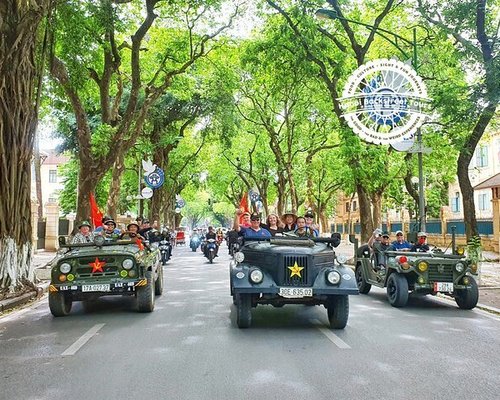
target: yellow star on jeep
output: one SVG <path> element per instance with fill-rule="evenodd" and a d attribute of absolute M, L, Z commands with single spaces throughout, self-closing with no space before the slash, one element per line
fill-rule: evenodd
<path fill-rule="evenodd" d="M 302 279 L 301 272 L 304 268 L 305 267 L 299 267 L 297 263 L 297 261 L 295 261 L 295 263 L 292 267 L 288 267 L 288 268 L 291 272 L 290 278 L 294 277 L 292 276 L 297 276 Z"/>

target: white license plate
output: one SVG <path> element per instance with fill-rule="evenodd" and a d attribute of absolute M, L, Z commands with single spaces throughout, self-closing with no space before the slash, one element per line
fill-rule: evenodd
<path fill-rule="evenodd" d="M 95 284 L 91 285 L 82 285 L 82 292 L 105 292 L 110 291 L 110 284 Z"/>
<path fill-rule="evenodd" d="M 297 288 L 285 287 L 281 287 L 279 290 L 279 295 L 283 297 L 290 298 L 296 298 L 309 297 L 313 295 L 313 289 L 311 288 Z"/>
<path fill-rule="evenodd" d="M 454 289 L 453 284 L 454 283 L 446 283 L 438 282 L 434 282 L 434 291 L 437 292 L 453 292 Z"/>

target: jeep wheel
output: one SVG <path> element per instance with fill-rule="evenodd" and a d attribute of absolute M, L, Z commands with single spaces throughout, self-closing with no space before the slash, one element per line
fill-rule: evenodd
<path fill-rule="evenodd" d="M 361 264 L 356 267 L 355 274 L 356 280 L 359 292 L 362 294 L 367 294 L 370 292 L 371 288 L 371 284 L 370 284 L 366 282 L 364 275 Z"/>
<path fill-rule="evenodd" d="M 49 293 L 49 307 L 52 314 L 56 317 L 61 317 L 66 316 L 70 313 L 72 306 L 72 300 L 70 296 L 64 293 L 58 292 Z"/>
<path fill-rule="evenodd" d="M 455 300 L 460 309 L 464 309 L 468 310 L 472 309 L 477 305 L 479 296 L 478 287 L 476 281 L 471 277 L 469 277 L 471 288 L 466 289 L 462 289 L 456 290 L 455 295 Z"/>
<path fill-rule="evenodd" d="M 251 313 L 251 295 L 247 294 L 239 294 L 236 302 L 237 318 L 237 324 L 240 329 L 247 328 L 251 325 L 252 316 Z"/>
<path fill-rule="evenodd" d="M 394 307 L 404 307 L 407 303 L 409 294 L 408 291 L 408 282 L 405 276 L 398 273 L 392 273 L 389 277 L 387 283 L 387 296 L 390 304 Z"/>
<path fill-rule="evenodd" d="M 155 282 L 155 295 L 162 295 L 164 283 L 163 285 L 163 267 L 164 266 L 160 265 L 158 267 L 158 276 Z"/>
<path fill-rule="evenodd" d="M 328 317 L 331 329 L 344 329 L 347 324 L 349 313 L 349 300 L 347 295 L 337 295 L 333 296 L 329 296 L 328 302 L 326 306 L 327 310 Z"/>
<path fill-rule="evenodd" d="M 137 307 L 139 312 L 152 312 L 154 308 L 155 296 L 155 292 L 153 280 L 151 271 L 147 271 L 146 274 L 147 283 L 145 286 L 141 286 L 137 287 L 136 297 L 137 301 Z"/>

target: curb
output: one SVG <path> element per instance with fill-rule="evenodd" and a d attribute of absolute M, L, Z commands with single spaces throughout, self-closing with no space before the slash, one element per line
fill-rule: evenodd
<path fill-rule="evenodd" d="M 30 302 L 39 300 L 47 290 L 50 283 L 46 282 L 41 284 L 37 286 L 37 291 L 34 290 L 23 294 L 23 295 L 8 299 L 0 300 L 0 314 L 10 311 L 15 308 L 22 306 Z"/>

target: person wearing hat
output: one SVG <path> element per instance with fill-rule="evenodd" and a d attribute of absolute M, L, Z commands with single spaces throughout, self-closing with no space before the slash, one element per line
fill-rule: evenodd
<path fill-rule="evenodd" d="M 105 229 L 105 225 L 107 221 L 112 220 L 113 220 L 110 216 L 106 215 L 102 217 L 101 221 L 101 225 L 97 226 L 94 231 L 94 234 L 98 234 L 97 233 L 101 234 Z"/>
<path fill-rule="evenodd" d="M 94 236 L 92 232 L 91 231 L 91 226 L 89 222 L 87 221 L 82 221 L 78 226 L 79 231 L 78 231 L 72 239 L 71 243 L 73 244 L 78 243 L 89 243 L 93 242 L 94 238 Z"/>
<path fill-rule="evenodd" d="M 426 242 L 427 238 L 427 234 L 424 232 L 418 232 L 417 237 L 417 243 L 415 243 L 412 247 L 410 251 L 415 252 L 426 252 L 430 250 L 429 246 Z"/>
<path fill-rule="evenodd" d="M 140 229 L 138 232 L 141 236 L 147 238 L 147 233 L 153 229 L 150 224 L 150 222 L 148 219 L 144 219 L 142 222 L 142 224 Z"/>
<path fill-rule="evenodd" d="M 296 225 L 297 215 L 292 212 L 286 212 L 286 213 L 282 215 L 281 219 L 284 225 L 283 230 L 283 232 L 291 232 L 295 231 L 296 227 Z"/>
<path fill-rule="evenodd" d="M 311 211 L 313 210 L 309 210 L 305 213 L 304 217 L 306 225 L 310 230 L 314 232 L 315 237 L 318 237 L 319 235 L 319 227 L 318 225 L 314 223 L 314 213 Z"/>
<path fill-rule="evenodd" d="M 142 238 L 142 237 L 138 232 L 140 228 L 138 224 L 133 222 L 127 225 L 127 231 L 123 233 L 120 235 L 120 239 L 129 239 Z"/>
<path fill-rule="evenodd" d="M 409 242 L 404 239 L 404 235 L 402 231 L 398 230 L 397 232 L 396 230 L 396 240 L 392 242 L 392 245 L 395 250 L 400 251 L 407 251 L 411 250 L 412 246 Z"/>
<path fill-rule="evenodd" d="M 387 231 L 381 232 L 381 229 L 376 229 L 373 234 L 368 243 L 374 252 L 374 258 L 375 262 L 374 269 L 382 273 L 385 273 L 387 260 L 386 251 L 394 250 L 394 248 L 390 242 L 390 236 Z"/>
<path fill-rule="evenodd" d="M 266 229 L 261 227 L 261 219 L 259 213 L 251 213 L 250 218 L 251 227 L 243 227 L 238 224 L 234 227 L 241 237 L 242 236 L 247 239 L 260 239 L 271 238 L 271 233 Z"/>

